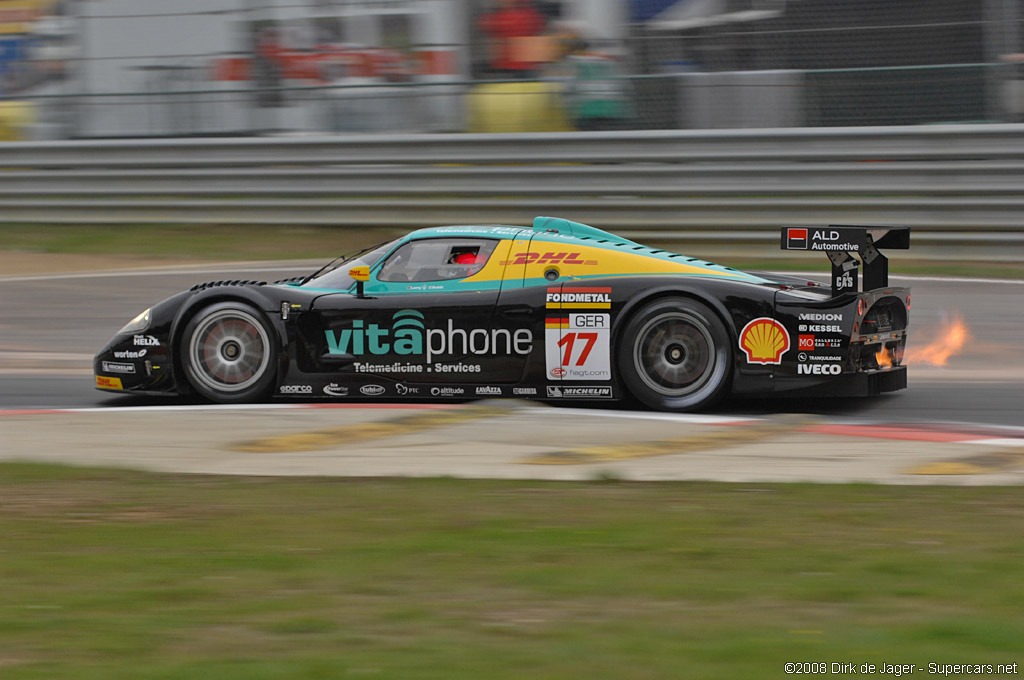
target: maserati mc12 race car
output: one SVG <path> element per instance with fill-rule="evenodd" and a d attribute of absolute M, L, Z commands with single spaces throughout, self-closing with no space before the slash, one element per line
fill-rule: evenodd
<path fill-rule="evenodd" d="M 794 394 L 832 396 L 873 395 L 906 387 L 906 369 L 902 364 L 910 305 L 910 290 L 888 286 L 887 260 L 878 249 L 910 247 L 908 227 L 840 226 L 782 228 L 782 248 L 823 252 L 833 262 L 830 286 L 791 276 L 754 274 L 642 245 L 586 225 L 558 218 L 538 217 L 531 226 L 449 226 L 423 229 L 330 264 L 306 276 L 274 282 L 226 280 L 198 284 L 147 309 L 122 328 L 94 358 L 96 388 L 132 394 L 191 394 L 219 403 L 251 402 L 277 396 L 317 399 L 430 400 L 517 397 L 557 401 L 636 399 L 654 409 L 686 411 L 706 408 L 726 395 Z"/>

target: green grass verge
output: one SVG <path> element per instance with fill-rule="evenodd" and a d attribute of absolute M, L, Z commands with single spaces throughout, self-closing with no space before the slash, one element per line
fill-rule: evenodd
<path fill-rule="evenodd" d="M 623 482 L 559 483 L 502 481 L 246 478 L 162 475 L 4 463 L 0 470 L 0 676 L 6 678 L 160 679 L 393 678 L 782 678 L 785 662 L 938 663 L 1020 663 L 1024 634 L 1024 518 L 1019 489 Z"/>
<path fill-rule="evenodd" d="M 33 252 L 108 255 L 133 255 L 143 257 L 224 260 L 295 259 L 327 259 L 393 238 L 407 232 L 401 229 L 341 229 L 329 227 L 217 225 L 187 225 L 173 226 L 151 225 L 9 225 L 0 225 L 0 250 Z"/>

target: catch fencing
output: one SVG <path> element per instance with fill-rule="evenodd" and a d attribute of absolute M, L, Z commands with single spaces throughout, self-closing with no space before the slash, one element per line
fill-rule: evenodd
<path fill-rule="evenodd" d="M 739 230 L 771 236 L 781 224 L 906 224 L 920 233 L 986 234 L 1024 231 L 1024 124 L 818 128 L 578 133 L 374 135 L 245 138 L 19 142 L 0 144 L 0 213 L 6 223 L 210 224 L 215 223 L 411 227 L 459 223 L 527 224 L 537 214 L 557 215 L 617 231 L 711 231 L 726 239 Z"/>

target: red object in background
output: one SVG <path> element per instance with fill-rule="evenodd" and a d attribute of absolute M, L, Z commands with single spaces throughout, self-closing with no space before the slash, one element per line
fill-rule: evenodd
<path fill-rule="evenodd" d="M 516 71 L 530 70 L 536 67 L 535 63 L 515 59 L 513 39 L 538 35 L 543 31 L 545 24 L 545 17 L 529 2 L 521 0 L 512 0 L 501 8 L 480 18 L 479 25 L 480 30 L 492 35 L 496 42 L 494 56 L 491 62 L 492 67 L 497 70 Z"/>

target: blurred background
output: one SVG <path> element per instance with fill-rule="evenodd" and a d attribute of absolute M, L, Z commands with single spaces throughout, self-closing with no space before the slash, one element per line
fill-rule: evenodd
<path fill-rule="evenodd" d="M 673 249 L 761 261 L 783 224 L 900 224 L 915 227 L 913 258 L 1013 263 L 1024 261 L 1024 48 L 1020 45 L 1023 0 L 227 0 L 0 0 L 0 136 L 5 163 L 0 169 L 0 208 L 9 224 L 199 225 L 291 225 L 397 229 L 444 223 L 529 223 L 537 215 L 558 214 Z M 8 248 L 43 247 L 12 240 Z"/>
<path fill-rule="evenodd" d="M 1018 121 L 1024 109 L 1019 0 L 523 0 L 163 0 L 0 0 L 0 136 L 7 140 L 347 132 L 496 132 L 889 125 Z"/>

